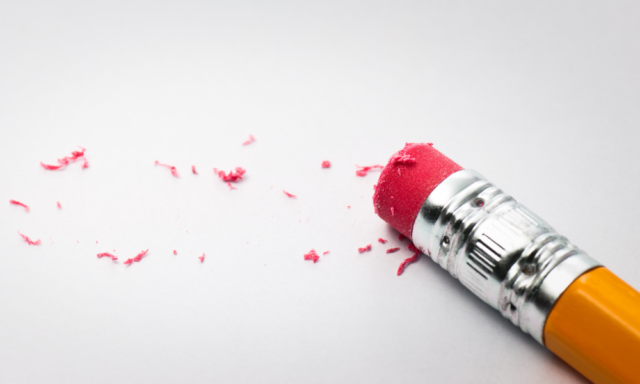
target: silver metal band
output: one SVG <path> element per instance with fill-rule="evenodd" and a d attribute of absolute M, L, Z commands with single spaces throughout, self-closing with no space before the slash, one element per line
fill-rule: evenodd
<path fill-rule="evenodd" d="M 414 224 L 412 235 L 414 244 L 484 301 L 496 309 L 527 333 L 544 345 L 543 333 L 546 320 L 555 303 L 564 291 L 577 277 L 601 265 L 559 234 L 544 221 L 474 171 L 462 170 L 451 175 L 435 188 L 423 204 Z"/>

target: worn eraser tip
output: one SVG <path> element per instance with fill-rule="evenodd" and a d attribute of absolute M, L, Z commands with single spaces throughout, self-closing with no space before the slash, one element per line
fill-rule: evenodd
<path fill-rule="evenodd" d="M 375 212 L 385 221 L 407 237 L 412 238 L 413 226 L 422 205 L 433 190 L 447 177 L 463 168 L 435 149 L 432 144 L 416 143 L 407 143 L 404 148 L 393 155 L 381 173 L 377 184 L 373 198 Z"/>

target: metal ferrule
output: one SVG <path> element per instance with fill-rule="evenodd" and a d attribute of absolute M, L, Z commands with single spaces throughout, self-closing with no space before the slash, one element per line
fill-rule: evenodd
<path fill-rule="evenodd" d="M 499 311 L 528 334 L 544 345 L 543 334 L 545 322 L 555 303 L 567 287 L 582 274 L 600 265 L 525 207 L 503 192 L 475 171 L 462 170 L 451 175 L 435 188 L 424 203 L 414 224 L 412 238 L 415 245 L 484 301 Z"/>

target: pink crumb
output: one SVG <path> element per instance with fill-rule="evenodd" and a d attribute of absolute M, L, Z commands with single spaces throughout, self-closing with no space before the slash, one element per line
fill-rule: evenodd
<path fill-rule="evenodd" d="M 414 164 L 416 163 L 416 159 L 407 154 L 403 154 L 395 153 L 390 159 L 389 163 L 392 163 L 396 164 L 400 163 L 407 164 Z"/>
<path fill-rule="evenodd" d="M 323 252 L 323 255 L 329 254 L 330 252 L 331 251 L 327 251 Z"/>
<path fill-rule="evenodd" d="M 176 167 L 166 164 L 160 163 L 160 162 L 156 160 L 154 165 L 158 165 L 169 168 L 171 172 L 171 174 L 175 177 L 179 177 L 179 175 Z"/>
<path fill-rule="evenodd" d="M 176 255 L 177 255 L 177 250 L 173 250 L 173 254 Z"/>
<path fill-rule="evenodd" d="M 14 200 L 9 200 L 10 204 L 20 206 L 24 208 L 26 212 L 29 212 L 30 210 L 30 208 L 26 205 L 18 201 Z"/>
<path fill-rule="evenodd" d="M 291 198 L 296 198 L 296 195 L 294 195 L 284 190 L 283 189 L 283 193 L 287 196 Z"/>
<path fill-rule="evenodd" d="M 205 253 L 203 253 L 202 256 L 198 257 L 198 258 L 202 264 L 203 261 L 204 262 L 205 257 Z"/>
<path fill-rule="evenodd" d="M 21 237 L 30 245 L 40 245 L 41 243 L 40 239 L 39 239 L 35 241 L 31 240 L 28 236 L 21 234 L 23 233 L 18 232 Z"/>
<path fill-rule="evenodd" d="M 57 160 L 58 165 L 51 165 L 40 162 L 42 167 L 48 170 L 57 170 L 61 169 L 65 167 L 69 164 L 81 158 L 82 158 L 84 162 L 82 168 L 88 168 L 88 162 L 84 154 L 86 149 L 80 147 L 81 151 L 73 151 L 71 156 L 67 156 Z"/>
<path fill-rule="evenodd" d="M 314 249 L 312 249 L 309 253 L 305 254 L 304 255 L 304 260 L 312 260 L 314 264 L 315 263 L 319 260 L 320 257 L 319 257 Z"/>
<path fill-rule="evenodd" d="M 237 188 L 233 186 L 230 182 L 227 182 L 227 184 L 230 190 L 234 190 L 237 189 Z"/>
<path fill-rule="evenodd" d="M 248 140 L 242 143 L 242 145 L 248 145 L 255 141 L 255 140 L 254 136 L 250 134 Z"/>
<path fill-rule="evenodd" d="M 61 209 L 62 209 L 62 207 L 60 203 L 61 202 L 58 202 L 56 203 L 58 208 Z"/>
<path fill-rule="evenodd" d="M 137 255 L 134 257 L 134 261 L 137 262 L 141 261 L 142 258 L 148 253 L 148 249 L 144 251 L 142 251 Z"/>
<path fill-rule="evenodd" d="M 415 252 L 415 254 L 414 255 L 410 257 L 405 259 L 400 265 L 397 271 L 397 276 L 400 276 L 404 271 L 404 270 L 408 265 L 413 263 L 419 260 L 420 256 L 420 252 Z"/>
<path fill-rule="evenodd" d="M 349 209 L 352 207 L 349 205 L 346 207 Z"/>
<path fill-rule="evenodd" d="M 399 247 L 395 247 L 393 248 L 387 249 L 386 252 L 387 254 L 396 252 L 401 249 Z"/>
<path fill-rule="evenodd" d="M 395 216 L 395 211 L 394 207 L 391 207 L 390 209 L 392 216 Z"/>
<path fill-rule="evenodd" d="M 331 165 L 330 161 L 326 160 L 324 162 L 323 160 L 321 164 L 322 168 L 330 168 L 331 166 Z"/>
<path fill-rule="evenodd" d="M 381 238 L 378 238 L 378 242 L 382 244 L 384 244 L 388 242 L 389 241 Z"/>
<path fill-rule="evenodd" d="M 45 164 L 42 162 L 40 163 L 42 167 L 48 170 L 56 170 L 60 169 L 64 167 L 63 165 L 51 165 Z"/>
<path fill-rule="evenodd" d="M 110 253 L 106 252 L 102 253 L 97 254 L 97 258 L 107 257 L 114 261 L 118 260 L 118 258 L 114 255 Z"/>
<path fill-rule="evenodd" d="M 375 169 L 381 169 L 385 168 L 381 165 L 364 166 L 360 166 L 356 165 L 356 167 L 360 168 L 360 169 L 356 171 L 356 175 L 362 177 L 366 176 L 368 172 L 369 171 Z"/>
<path fill-rule="evenodd" d="M 246 170 L 241 167 L 235 167 L 235 173 L 232 169 L 227 175 L 224 171 L 219 171 L 215 168 L 213 169 L 215 174 L 217 174 L 219 178 L 223 180 L 225 182 L 236 182 L 243 179 L 242 177 L 246 171 Z"/>
<path fill-rule="evenodd" d="M 198 171 L 197 173 L 195 165 L 192 165 L 192 173 L 198 175 Z"/>
<path fill-rule="evenodd" d="M 133 258 L 130 258 L 126 260 L 123 264 L 127 265 L 131 265 L 134 262 L 140 262 L 144 256 L 148 253 L 149 250 L 148 249 L 144 251 L 142 251 Z"/>
<path fill-rule="evenodd" d="M 367 252 L 371 250 L 372 249 L 372 245 L 370 244 L 364 247 L 358 248 L 358 252 L 361 253 Z"/>

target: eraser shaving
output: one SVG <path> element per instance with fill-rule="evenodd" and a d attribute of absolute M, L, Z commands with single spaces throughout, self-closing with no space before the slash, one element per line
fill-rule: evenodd
<path fill-rule="evenodd" d="M 314 249 L 313 249 L 303 256 L 304 260 L 310 260 L 314 262 L 312 263 L 316 263 L 319 259 L 320 258 Z"/>
<path fill-rule="evenodd" d="M 32 240 L 27 236 L 19 232 L 18 232 L 21 237 L 30 245 L 40 245 L 41 243 L 40 239 L 34 241 Z"/>
<path fill-rule="evenodd" d="M 71 163 L 81 158 L 83 159 L 83 163 L 82 168 L 88 168 L 88 162 L 86 158 L 84 153 L 87 149 L 80 147 L 81 151 L 73 151 L 71 156 L 66 156 L 62 158 L 57 160 L 58 164 L 54 165 L 46 164 L 40 161 L 40 165 L 45 169 L 50 170 L 59 170 L 65 167 Z"/>
<path fill-rule="evenodd" d="M 217 174 L 220 179 L 225 182 L 238 182 L 238 181 L 243 179 L 243 177 L 242 177 L 246 172 L 246 170 L 241 167 L 236 167 L 234 172 L 233 170 L 228 173 L 228 174 L 223 171 L 219 171 L 215 168 L 213 169 L 215 174 Z"/>
<path fill-rule="evenodd" d="M 400 265 L 397 271 L 397 276 L 400 276 L 408 265 L 414 263 L 420 259 L 421 253 L 413 243 L 409 243 L 407 247 L 411 252 L 414 252 L 413 256 L 410 257 L 405 259 Z"/>
<path fill-rule="evenodd" d="M 30 212 L 30 208 L 26 205 L 25 204 L 15 200 L 9 200 L 10 204 L 20 206 L 24 208 L 24 209 L 27 213 Z"/>
<path fill-rule="evenodd" d="M 142 251 L 135 256 L 134 258 L 130 258 L 126 260 L 123 264 L 127 265 L 131 265 L 134 262 L 140 262 L 144 256 L 148 253 L 149 249 Z"/>
<path fill-rule="evenodd" d="M 372 249 L 372 245 L 370 244 L 364 247 L 358 248 L 358 252 L 361 253 L 367 252 L 371 250 Z"/>
<path fill-rule="evenodd" d="M 255 140 L 254 136 L 250 134 L 249 137 L 250 138 L 241 144 L 245 146 L 248 145 L 254 142 Z"/>
<path fill-rule="evenodd" d="M 380 165 L 364 166 L 360 166 L 356 165 L 356 167 L 361 168 L 356 171 L 356 175 L 362 177 L 366 176 L 367 175 L 369 171 L 376 169 L 383 169 L 384 167 Z"/>
<path fill-rule="evenodd" d="M 397 276 L 400 276 L 408 265 L 414 263 L 419 260 L 420 256 L 420 252 L 416 252 L 412 257 L 407 258 L 402 262 L 398 268 L 397 272 Z"/>
<path fill-rule="evenodd" d="M 100 258 L 107 257 L 114 261 L 118 260 L 118 258 L 114 255 L 110 253 L 106 252 L 102 253 L 97 254 L 97 258 Z"/>
<path fill-rule="evenodd" d="M 172 175 L 177 178 L 179 177 L 179 175 L 176 167 L 166 164 L 160 163 L 160 162 L 156 160 L 155 163 L 155 165 L 159 165 L 167 168 L 170 169 Z"/>

